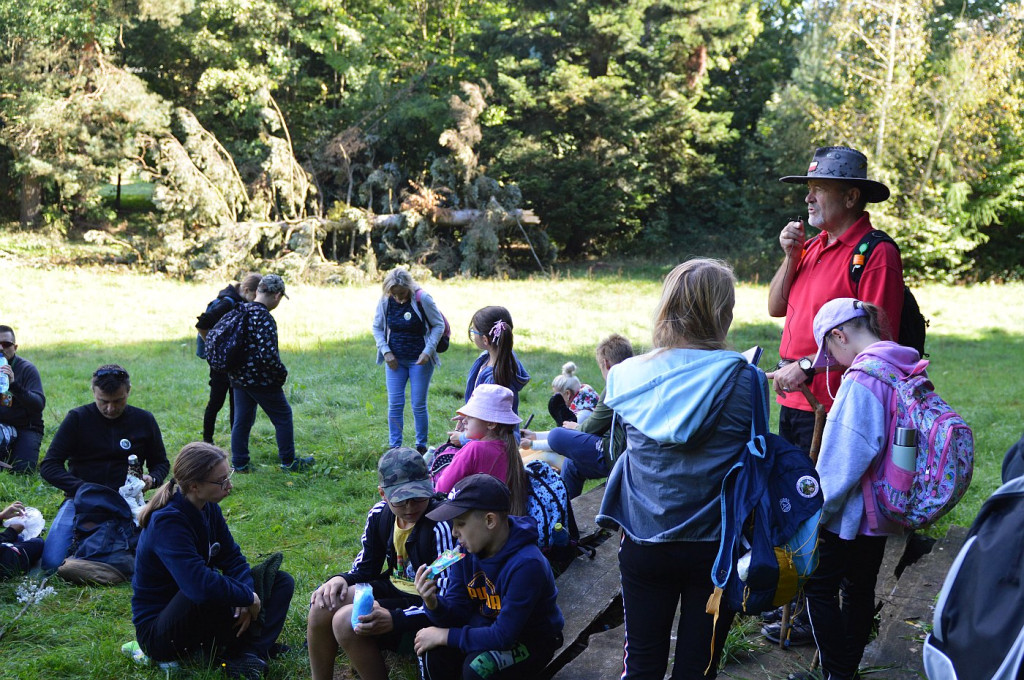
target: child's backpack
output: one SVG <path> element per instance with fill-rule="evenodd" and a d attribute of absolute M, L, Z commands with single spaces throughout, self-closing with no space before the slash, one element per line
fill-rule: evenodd
<path fill-rule="evenodd" d="M 806 452 L 767 430 L 768 411 L 765 399 L 766 380 L 763 373 L 752 364 L 743 368 L 750 372 L 752 391 L 752 436 L 740 458 L 724 479 L 720 499 L 723 522 L 720 546 L 711 574 L 716 590 L 708 604 L 708 612 L 717 614 L 722 601 L 727 608 L 740 613 L 757 614 L 789 602 L 794 597 L 817 566 L 818 529 L 823 501 L 819 478 L 812 461 Z"/>
<path fill-rule="evenodd" d="M 225 296 L 216 298 L 210 302 L 208 304 L 203 315 L 197 318 L 201 318 L 205 316 L 219 320 L 225 314 L 236 306 L 236 302 L 232 297 Z M 196 355 L 202 359 L 206 359 L 205 344 L 205 340 L 201 334 L 197 334 Z M 210 317 L 211 313 L 214 316 Z"/>
<path fill-rule="evenodd" d="M 436 347 L 436 352 L 440 354 L 445 352 L 450 347 L 451 327 L 445 315 L 439 309 L 444 325 L 444 329 Z M 421 299 L 424 291 L 418 288 L 415 293 L 416 302 L 420 305 L 420 309 L 423 310 Z M 426 320 L 426 314 L 424 310 L 423 316 Z"/>
<path fill-rule="evenodd" d="M 58 574 L 66 580 L 76 583 L 110 585 L 130 580 L 134 570 L 134 552 L 137 539 L 136 529 L 131 510 L 126 502 L 117 491 L 95 483 L 84 483 L 78 490 L 73 501 L 75 509 L 72 546 L 68 557 L 58 569 Z"/>
<path fill-rule="evenodd" d="M 897 329 L 897 339 L 900 344 L 916 349 L 922 357 L 927 356 L 924 350 L 927 329 L 929 322 L 923 315 L 916 299 L 909 287 L 904 284 L 903 303 L 899 330 Z M 859 290 L 859 281 L 869 258 L 875 247 L 884 242 L 889 242 L 899 250 L 898 244 L 883 230 L 874 229 L 864 236 L 854 249 L 849 268 L 849 274 L 852 282 Z"/>
<path fill-rule="evenodd" d="M 209 331 L 205 340 L 205 349 L 207 361 L 214 370 L 226 372 L 235 370 L 241 366 L 245 358 L 245 344 L 248 333 L 248 322 L 247 305 L 243 304 L 236 307 L 225 314 Z"/>
<path fill-rule="evenodd" d="M 534 460 L 524 465 L 530 485 L 530 494 L 527 505 L 527 514 L 537 522 L 539 536 L 538 545 L 548 559 L 556 573 L 560 573 L 576 557 L 579 532 L 572 514 L 567 492 L 560 475 L 548 464 L 539 460 Z M 562 525 L 560 531 L 555 530 L 558 524 Z"/>
<path fill-rule="evenodd" d="M 877 527 L 877 513 L 894 522 L 910 529 L 920 529 L 934 522 L 952 509 L 964 495 L 970 483 L 973 472 L 974 446 L 973 433 L 962 417 L 934 392 L 933 386 L 924 373 L 929 362 L 921 359 L 909 375 L 888 363 L 875 358 L 857 364 L 849 370 L 862 372 L 893 387 L 894 391 L 890 411 L 893 416 L 887 444 L 887 454 L 872 467 L 862 481 L 866 513 L 870 526 Z M 914 472 L 905 471 L 892 461 L 892 448 L 896 427 L 917 430 L 917 453 Z"/>
<path fill-rule="evenodd" d="M 923 656 L 925 674 L 931 680 L 1013 680 L 1024 677 L 1024 586 L 1024 541 L 1024 477 L 1018 477 L 1001 486 L 983 505 L 946 577 L 934 610 L 933 631 L 925 640 Z"/>

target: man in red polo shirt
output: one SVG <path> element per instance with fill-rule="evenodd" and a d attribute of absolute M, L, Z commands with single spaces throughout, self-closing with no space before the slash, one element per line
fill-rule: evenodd
<path fill-rule="evenodd" d="M 783 438 L 806 451 L 810 450 L 814 426 L 814 413 L 800 390 L 801 385 L 809 382 L 810 392 L 829 410 L 841 380 L 842 370 L 816 371 L 810 366 L 818 348 L 813 332 L 813 319 L 823 304 L 837 297 L 850 297 L 873 303 L 884 311 L 891 337 L 895 338 L 900 325 L 904 288 L 902 264 L 899 252 L 892 242 L 884 240 L 877 244 L 866 262 L 854 263 L 854 252 L 863 237 L 873 230 L 865 204 L 886 201 L 891 193 L 887 186 L 866 176 L 867 159 L 861 152 L 847 147 L 824 147 L 816 150 L 806 175 L 781 177 L 780 182 L 807 184 L 807 223 L 821 231 L 808 239 L 801 219 L 791 221 L 782 230 L 779 240 L 786 257 L 770 283 L 768 309 L 772 317 L 785 317 L 778 368 L 766 376 L 772 380 L 781 407 L 779 433 Z M 814 642 L 810 626 L 802 615 L 794 618 L 788 637 L 789 645 L 810 644 Z M 781 631 L 779 623 L 768 617 L 762 633 L 776 644 Z M 852 281 L 850 273 L 851 263 L 864 265 L 858 285 Z"/>
<path fill-rule="evenodd" d="M 768 308 L 771 317 L 786 317 L 780 348 L 783 365 L 767 376 L 773 380 L 778 402 L 781 406 L 780 433 L 784 438 L 809 451 L 814 419 L 812 409 L 798 388 L 810 379 L 810 391 L 826 408 L 830 408 L 841 379 L 841 371 L 815 372 L 804 359 L 813 359 L 818 347 L 812 329 L 814 316 L 823 304 L 836 297 L 852 297 L 875 304 L 884 310 L 892 336 L 898 332 L 903 303 L 903 272 L 899 250 L 889 241 L 877 245 L 866 263 L 858 285 L 851 280 L 850 271 L 854 250 L 863 237 L 873 230 L 865 204 L 886 201 L 890 193 L 885 184 L 866 178 L 867 158 L 859 151 L 844 147 L 824 147 L 816 150 L 806 175 L 781 177 L 782 182 L 806 184 L 807 224 L 821 230 L 817 235 L 807 238 L 802 220 L 791 221 L 782 230 L 779 240 L 786 257 L 770 284 Z"/>

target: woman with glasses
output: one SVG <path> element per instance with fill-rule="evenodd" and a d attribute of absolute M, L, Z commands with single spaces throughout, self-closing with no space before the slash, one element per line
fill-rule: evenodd
<path fill-rule="evenodd" d="M 410 400 L 414 420 L 416 449 L 421 453 L 427 452 L 429 424 L 427 396 L 434 368 L 440 364 L 436 347 L 443 334 L 445 321 L 432 297 L 415 282 L 409 272 L 402 268 L 395 268 L 383 280 L 383 293 L 378 304 L 371 330 L 377 346 L 377 365 L 386 364 L 385 379 L 388 396 L 389 449 L 402 446 L 403 438 L 406 385 L 410 386 Z"/>
<path fill-rule="evenodd" d="M 411 654 L 416 631 L 430 625 L 414 582 L 415 575 L 420 565 L 433 563 L 438 556 L 455 547 L 449 525 L 426 517 L 439 503 L 422 456 L 411 448 L 395 448 L 384 454 L 378 464 L 380 501 L 369 510 L 360 550 L 350 571 L 332 577 L 312 594 L 307 624 L 307 638 L 313 680 L 332 680 L 335 660 L 340 646 L 362 680 L 388 680 L 383 654 L 384 649 Z M 364 583 L 371 585 L 375 602 L 370 614 L 360 616 L 358 626 L 352 626 L 353 586 Z M 437 578 L 439 591 L 447 590 L 448 577 L 444 571 Z"/>
<path fill-rule="evenodd" d="M 137 548 L 132 603 L 133 619 L 140 648 L 155 661 L 172 661 L 213 655 L 231 677 L 263 678 L 271 652 L 281 647 L 275 643 L 283 627 L 294 588 L 292 576 L 278 569 L 269 589 L 258 595 L 251 568 L 229 531 L 218 503 L 232 492 L 231 471 L 225 451 L 211 444 L 196 442 L 185 445 L 174 461 L 171 478 L 159 489 L 138 517 L 142 528 Z M 264 571 L 260 590 L 270 580 Z"/>

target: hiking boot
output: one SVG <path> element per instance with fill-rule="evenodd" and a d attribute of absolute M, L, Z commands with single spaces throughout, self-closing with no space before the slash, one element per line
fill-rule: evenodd
<path fill-rule="evenodd" d="M 804 618 L 798 617 L 792 620 L 788 633 L 788 637 L 784 644 L 787 646 L 797 646 L 810 645 L 814 644 L 814 640 L 812 630 L 810 625 Z M 779 644 L 779 640 L 781 628 L 781 621 L 762 627 L 761 632 L 764 637 L 774 644 Z"/>
<path fill-rule="evenodd" d="M 761 622 L 766 625 L 778 623 L 782 620 L 783 608 L 778 606 L 778 608 L 761 613 Z"/>
<path fill-rule="evenodd" d="M 267 663 L 254 653 L 248 652 L 222 660 L 221 666 L 225 674 L 230 678 L 241 678 L 245 680 L 260 680 L 264 675 L 267 669 Z"/>
<path fill-rule="evenodd" d="M 289 464 L 280 464 L 280 468 L 284 471 L 289 472 L 303 472 L 309 470 L 315 464 L 315 460 L 313 456 L 306 457 L 297 457 Z"/>
<path fill-rule="evenodd" d="M 247 463 L 242 465 L 233 465 L 232 468 L 233 472 L 243 474 L 247 474 L 252 473 L 253 469 L 251 464 Z"/>

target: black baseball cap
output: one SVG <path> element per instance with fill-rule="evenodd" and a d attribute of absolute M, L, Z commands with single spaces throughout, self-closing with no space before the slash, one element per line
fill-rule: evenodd
<path fill-rule="evenodd" d="M 450 492 L 446 501 L 427 514 L 428 519 L 439 522 L 450 520 L 470 510 L 509 512 L 511 505 L 510 489 L 502 482 L 491 475 L 479 473 L 469 476 L 459 481 Z"/>

